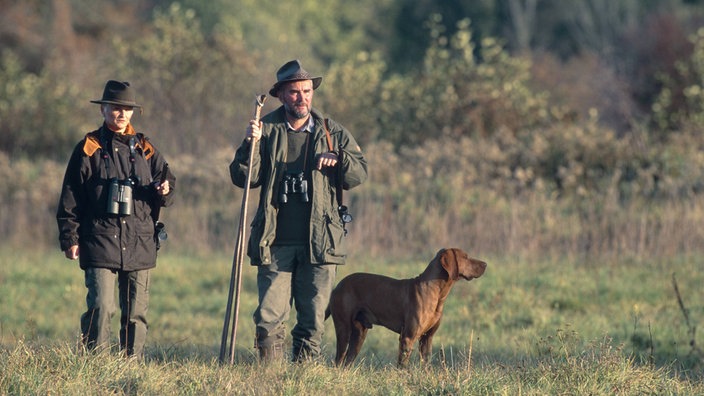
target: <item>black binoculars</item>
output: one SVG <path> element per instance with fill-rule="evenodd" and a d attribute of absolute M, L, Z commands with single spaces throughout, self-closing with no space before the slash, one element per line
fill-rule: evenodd
<path fill-rule="evenodd" d="M 109 181 L 109 186 L 107 200 L 107 213 L 112 215 L 127 216 L 132 214 L 133 204 L 133 187 L 134 183 L 132 179 L 119 180 L 114 178 Z"/>
<path fill-rule="evenodd" d="M 282 179 L 279 192 L 279 203 L 288 203 L 288 194 L 295 194 L 300 195 L 302 202 L 309 202 L 308 191 L 308 185 L 303 173 L 299 173 L 295 174 L 286 174 Z"/>

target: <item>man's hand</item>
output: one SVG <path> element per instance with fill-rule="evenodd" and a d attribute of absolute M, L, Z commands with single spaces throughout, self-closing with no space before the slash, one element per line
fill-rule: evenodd
<path fill-rule="evenodd" d="M 258 141 L 261 137 L 262 132 L 261 131 L 262 125 L 263 125 L 261 121 L 257 122 L 256 120 L 250 120 L 249 125 L 246 131 L 246 140 L 250 142 L 253 140 Z"/>
<path fill-rule="evenodd" d="M 321 170 L 325 167 L 333 167 L 337 164 L 338 160 L 338 155 L 334 152 L 328 152 L 319 154 L 316 162 L 317 164 L 317 170 Z"/>

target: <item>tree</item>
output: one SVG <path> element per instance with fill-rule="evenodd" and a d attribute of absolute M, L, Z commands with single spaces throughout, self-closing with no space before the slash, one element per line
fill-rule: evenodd
<path fill-rule="evenodd" d="M 536 22 L 536 12 L 538 0 L 507 0 L 508 9 L 510 18 L 510 22 L 514 45 L 518 51 L 524 53 L 529 51 L 534 33 L 534 26 Z"/>
<path fill-rule="evenodd" d="M 207 153 L 214 146 L 220 146 L 237 140 L 245 130 L 232 125 L 243 126 L 250 115 L 250 107 L 257 89 L 253 58 L 244 52 L 241 43 L 219 36 L 207 39 L 203 33 L 194 11 L 174 4 L 167 10 L 156 12 L 153 24 L 154 29 L 136 43 L 114 40 L 114 55 L 106 60 L 105 68 L 135 83 L 148 116 L 141 121 L 142 128 L 151 136 L 157 137 L 161 146 L 173 152 Z M 244 94 L 251 91 L 251 96 Z"/>

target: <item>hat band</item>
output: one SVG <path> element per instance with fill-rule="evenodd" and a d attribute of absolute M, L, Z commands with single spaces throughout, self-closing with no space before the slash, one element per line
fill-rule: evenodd
<path fill-rule="evenodd" d="M 281 80 L 283 81 L 290 80 L 305 80 L 312 79 L 312 77 L 307 73 L 297 73 L 287 77 L 286 76 L 286 80 Z"/>

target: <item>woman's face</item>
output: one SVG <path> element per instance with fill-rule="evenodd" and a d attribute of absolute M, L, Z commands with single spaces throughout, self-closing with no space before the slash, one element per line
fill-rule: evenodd
<path fill-rule="evenodd" d="M 101 113 L 108 128 L 114 132 L 123 133 L 126 129 L 130 121 L 133 114 L 134 108 L 130 106 L 117 105 L 113 104 L 101 104 Z"/>

